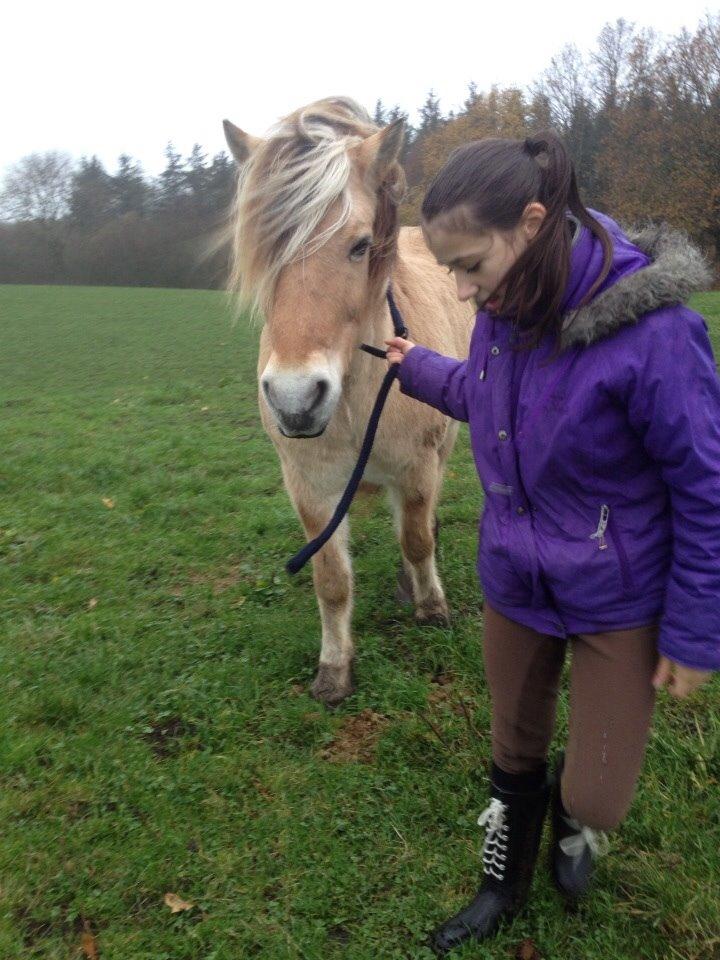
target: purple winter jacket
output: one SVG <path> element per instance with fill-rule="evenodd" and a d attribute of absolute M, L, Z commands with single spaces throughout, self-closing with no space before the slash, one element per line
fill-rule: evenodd
<path fill-rule="evenodd" d="M 418 345 L 400 363 L 399 379 L 402 392 L 427 403 L 458 420 L 467 421 L 477 470 L 485 493 L 478 554 L 478 572 L 486 598 L 501 614 L 541 632 L 559 636 L 634 627 L 660 619 L 659 651 L 674 661 L 697 669 L 720 670 L 720 384 L 704 318 L 681 304 L 693 290 L 705 287 L 710 279 L 701 255 L 683 235 L 665 228 L 649 228 L 629 239 L 609 217 L 592 212 L 609 232 L 615 249 L 609 278 L 586 306 L 572 313 L 601 270 L 603 248 L 588 228 L 576 225 L 564 309 L 563 350 L 552 360 L 554 342 L 550 337 L 532 351 L 512 349 L 513 325 L 507 320 L 478 311 L 467 360 L 459 361 Z"/>

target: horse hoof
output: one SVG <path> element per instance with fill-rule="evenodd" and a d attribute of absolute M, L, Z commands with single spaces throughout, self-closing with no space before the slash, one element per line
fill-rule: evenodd
<path fill-rule="evenodd" d="M 420 626 L 447 627 L 451 626 L 451 619 L 449 610 L 445 604 L 434 604 L 434 605 L 417 609 L 415 617 L 416 623 Z"/>
<path fill-rule="evenodd" d="M 348 667 L 320 664 L 317 673 L 310 690 L 312 697 L 328 706 L 335 706 L 342 702 L 354 692 L 355 688 L 353 677 L 352 667 Z"/>

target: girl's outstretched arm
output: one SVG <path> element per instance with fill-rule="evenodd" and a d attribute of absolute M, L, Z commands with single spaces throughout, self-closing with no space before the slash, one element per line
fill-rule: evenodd
<path fill-rule="evenodd" d="M 468 415 L 465 394 L 465 376 L 468 362 L 448 357 L 399 337 L 395 337 L 385 341 L 388 346 L 387 359 L 390 364 L 400 363 L 398 378 L 401 392 L 424 402 L 456 420 L 467 421 Z"/>

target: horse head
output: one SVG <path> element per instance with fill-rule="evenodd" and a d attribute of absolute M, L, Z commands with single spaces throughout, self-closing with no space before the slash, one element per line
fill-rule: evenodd
<path fill-rule="evenodd" d="M 259 376 L 262 394 L 279 430 L 287 437 L 314 437 L 322 434 L 336 409 L 353 354 L 363 337 L 362 324 L 372 310 L 380 309 L 396 250 L 399 204 L 406 181 L 398 159 L 404 137 L 403 120 L 379 129 L 362 108 L 347 98 L 333 98 L 316 102 L 285 117 L 263 140 L 252 137 L 225 120 L 226 140 L 240 170 L 233 220 L 233 265 L 230 286 L 264 323 L 270 354 Z"/>

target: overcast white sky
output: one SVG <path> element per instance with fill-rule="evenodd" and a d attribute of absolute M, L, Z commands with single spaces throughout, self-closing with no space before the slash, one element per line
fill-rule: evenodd
<path fill-rule="evenodd" d="M 85 0 L 26 1 L 5 5 L 0 59 L 0 172 L 29 152 L 61 149 L 77 157 L 96 153 L 112 171 L 121 152 L 131 153 L 153 175 L 164 167 L 163 151 L 168 139 L 185 155 L 197 141 L 211 154 L 225 147 L 220 122 L 226 116 L 251 133 L 260 134 L 279 117 L 312 100 L 334 94 L 351 95 L 372 111 L 376 100 L 408 110 L 412 121 L 431 86 L 439 97 L 444 112 L 461 104 L 472 79 L 482 91 L 494 84 L 524 86 L 537 77 L 563 45 L 572 42 L 584 51 L 592 47 L 603 24 L 621 17 L 671 36 L 685 26 L 693 30 L 704 14 L 718 10 L 718 1 L 661 4 L 656 0 L 605 0 L 601 3 L 561 2 L 410 2 L 339 0 L 254 0 L 244 3 L 116 0 L 112 4 Z"/>

